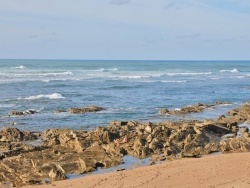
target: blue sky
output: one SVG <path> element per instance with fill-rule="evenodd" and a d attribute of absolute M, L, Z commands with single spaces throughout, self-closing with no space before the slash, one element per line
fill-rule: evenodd
<path fill-rule="evenodd" d="M 250 60 L 250 0 L 70 0 L 0 0 L 0 58 L 6 58 L 57 59 L 135 59 L 178 60 Z"/>

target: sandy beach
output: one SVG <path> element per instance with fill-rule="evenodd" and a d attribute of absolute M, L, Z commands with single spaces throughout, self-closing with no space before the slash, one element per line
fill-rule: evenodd
<path fill-rule="evenodd" d="M 68 187 L 77 188 L 107 188 L 114 187 L 112 188 L 139 187 L 147 188 L 172 187 L 221 187 L 226 187 L 224 188 L 232 187 L 236 188 L 238 187 L 242 188 L 250 186 L 250 152 L 244 153 L 235 153 L 216 155 L 205 156 L 200 158 L 187 158 L 178 160 L 163 162 L 165 163 L 149 166 L 139 167 L 134 169 L 114 172 L 105 174 L 95 175 L 74 179 L 54 182 L 50 185 L 32 186 L 27 186 L 24 188 L 44 188 L 57 187 L 64 188 Z"/>

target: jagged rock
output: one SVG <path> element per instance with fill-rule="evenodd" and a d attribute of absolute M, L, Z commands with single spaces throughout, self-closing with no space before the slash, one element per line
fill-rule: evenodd
<path fill-rule="evenodd" d="M 24 131 L 20 131 L 20 130 L 16 128 L 12 128 L 4 127 L 0 132 L 0 141 L 3 142 L 14 142 L 28 140 L 34 140 L 38 138 L 39 134 L 37 134 L 30 132 Z"/>
<path fill-rule="evenodd" d="M 45 180 L 49 182 L 53 180 L 66 179 L 65 174 L 78 173 L 85 173 L 93 171 L 100 167 L 106 168 L 120 164 L 124 155 L 131 155 L 140 158 L 151 157 L 152 160 L 176 159 L 183 157 L 196 157 L 218 151 L 250 151 L 250 137 L 247 128 L 241 128 L 242 137 L 236 137 L 236 132 L 230 137 L 221 137 L 239 129 L 239 124 L 249 120 L 250 114 L 250 105 L 244 105 L 231 112 L 216 119 L 200 121 L 195 120 L 187 121 L 151 123 L 144 123 L 133 121 L 114 121 L 105 127 L 99 127 L 89 132 L 80 130 L 58 129 L 51 129 L 45 130 L 42 134 L 43 146 L 28 146 L 23 141 L 37 138 L 38 134 L 21 131 L 15 128 L 4 128 L 0 133 L 0 150 L 5 151 L 0 154 L 0 182 L 13 182 L 13 186 L 20 186 L 30 184 L 42 184 Z M 207 108 L 207 105 L 200 104 L 196 104 L 194 109 L 200 109 Z M 89 110 L 77 111 L 76 112 L 84 113 Z"/>
<path fill-rule="evenodd" d="M 35 110 L 30 109 L 28 110 L 22 111 L 18 111 L 14 110 L 9 113 L 10 116 L 21 116 L 30 114 L 34 114 L 38 112 Z"/>
<path fill-rule="evenodd" d="M 184 107 L 179 110 L 170 110 L 166 108 L 165 108 L 161 110 L 160 109 L 160 114 L 168 114 L 177 115 L 193 113 L 198 113 L 204 111 L 206 109 L 213 107 L 217 105 L 225 104 L 229 104 L 227 103 L 225 103 L 218 101 L 216 103 L 212 104 L 206 104 L 196 103 L 195 105 L 189 106 Z"/>
<path fill-rule="evenodd" d="M 170 114 L 170 110 L 166 108 L 160 110 L 160 114 Z"/>
<path fill-rule="evenodd" d="M 53 167 L 49 173 L 49 177 L 53 180 L 62 180 L 66 179 L 65 171 L 63 169 L 60 165 L 54 165 L 55 167 L 54 169 Z"/>
<path fill-rule="evenodd" d="M 220 143 L 220 148 L 222 152 L 233 151 L 242 152 L 240 151 L 247 152 L 245 151 L 250 151 L 250 138 L 248 133 L 245 134 L 241 137 L 240 138 L 238 137 L 228 139 L 224 140 L 223 139 Z"/>
<path fill-rule="evenodd" d="M 82 114 L 88 112 L 96 112 L 101 111 L 106 109 L 101 107 L 95 106 L 88 106 L 90 107 L 76 108 L 70 108 L 69 111 L 70 113 L 77 114 Z"/>
<path fill-rule="evenodd" d="M 23 112 L 14 110 L 15 111 L 11 111 L 9 114 L 12 116 L 20 116 L 25 114 Z"/>
<path fill-rule="evenodd" d="M 86 139 L 84 139 L 90 135 L 85 131 L 75 131 L 68 129 L 48 129 L 43 132 L 42 137 L 44 140 L 44 144 L 45 146 L 62 145 L 60 146 L 71 148 L 75 150 L 76 151 L 81 152 L 90 146 L 90 141 Z"/>

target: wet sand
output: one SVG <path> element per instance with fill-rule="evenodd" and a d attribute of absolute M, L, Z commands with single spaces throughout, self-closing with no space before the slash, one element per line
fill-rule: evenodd
<path fill-rule="evenodd" d="M 188 187 L 192 188 L 197 187 L 208 187 L 241 188 L 250 187 L 250 151 L 245 153 L 235 153 L 216 155 L 205 156 L 201 158 L 188 158 L 165 162 L 161 164 L 155 164 L 157 165 L 139 167 L 134 169 L 114 172 L 110 173 L 96 175 L 92 175 L 75 179 L 54 182 L 50 185 L 32 186 L 26 186 L 26 188 L 66 188 L 112 188 L 125 188 L 132 187 L 136 188 L 139 187 L 144 188 L 177 187 L 179 188 L 184 187 Z"/>

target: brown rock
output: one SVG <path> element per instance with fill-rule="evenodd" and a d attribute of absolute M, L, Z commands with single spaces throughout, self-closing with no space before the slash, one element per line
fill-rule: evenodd
<path fill-rule="evenodd" d="M 105 110 L 104 108 L 96 106 L 88 106 L 90 107 L 76 108 L 70 108 L 69 111 L 70 113 L 77 114 L 82 114 L 88 112 L 96 112 L 100 111 Z"/>

